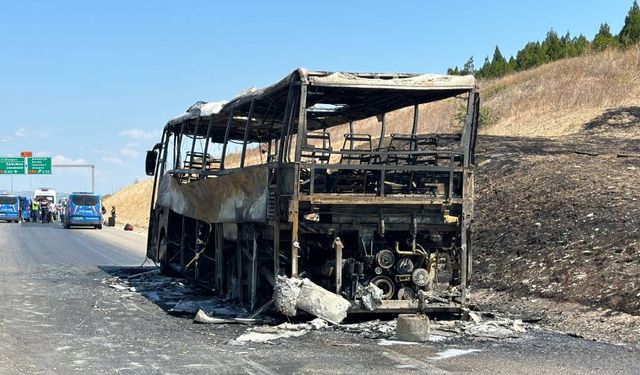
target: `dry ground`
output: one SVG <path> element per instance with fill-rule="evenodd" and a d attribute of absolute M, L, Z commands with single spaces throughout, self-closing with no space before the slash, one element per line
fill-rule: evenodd
<path fill-rule="evenodd" d="M 559 138 L 537 138 L 480 136 L 476 190 L 474 287 L 483 289 L 477 296 L 481 305 L 502 308 L 513 313 L 536 314 L 543 316 L 559 328 L 571 330 L 587 336 L 637 343 L 640 336 L 640 280 L 640 164 L 640 107 L 630 107 L 609 111 L 587 123 L 581 133 Z"/>

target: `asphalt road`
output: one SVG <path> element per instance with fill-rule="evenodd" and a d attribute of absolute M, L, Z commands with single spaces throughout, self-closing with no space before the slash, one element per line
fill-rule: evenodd
<path fill-rule="evenodd" d="M 530 329 L 521 338 L 502 340 L 485 340 L 456 338 L 415 345 L 391 345 L 356 334 L 336 331 L 310 332 L 301 337 L 282 339 L 271 344 L 252 343 L 242 346 L 229 345 L 229 341 L 239 336 L 247 328 L 235 325 L 197 325 L 191 319 L 169 315 L 158 305 L 138 294 L 125 298 L 116 290 L 101 282 L 119 269 L 128 270 L 144 262 L 145 237 L 140 234 L 111 229 L 96 230 L 86 229 L 65 230 L 58 224 L 0 224 L 0 374 L 136 373 L 191 374 L 326 374 L 473 373 L 504 374 L 527 373 L 547 374 L 598 373 L 603 374 L 640 373 L 640 352 L 637 348 L 590 341 L 540 329 Z"/>

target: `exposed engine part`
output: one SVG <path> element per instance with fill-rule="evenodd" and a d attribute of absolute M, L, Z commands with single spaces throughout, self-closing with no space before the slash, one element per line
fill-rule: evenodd
<path fill-rule="evenodd" d="M 381 268 L 387 269 L 391 268 L 394 265 L 395 261 L 395 257 L 393 253 L 389 250 L 384 249 L 384 250 L 379 251 L 376 256 L 376 261 Z"/>
<path fill-rule="evenodd" d="M 391 279 L 385 276 L 377 276 L 371 280 L 371 283 L 381 289 L 383 293 L 382 298 L 386 300 L 393 297 L 395 293 L 395 289 L 394 284 Z"/>
<path fill-rule="evenodd" d="M 416 285 L 420 287 L 424 287 L 428 285 L 430 280 L 429 273 L 426 269 L 422 268 L 418 268 L 413 271 L 412 276 L 412 280 Z"/>
<path fill-rule="evenodd" d="M 376 275 L 378 275 L 382 274 L 383 270 L 381 267 L 375 267 L 374 271 Z"/>
<path fill-rule="evenodd" d="M 395 281 L 398 282 L 407 282 L 411 281 L 411 274 L 407 274 L 403 275 L 396 275 L 395 277 Z"/>
<path fill-rule="evenodd" d="M 413 261 L 409 258 L 408 257 L 404 257 L 399 259 L 396 265 L 396 269 L 399 274 L 408 274 L 412 273 L 414 269 L 414 265 Z"/>
<path fill-rule="evenodd" d="M 395 244 L 395 251 L 398 256 L 418 256 L 422 257 L 426 259 L 428 256 L 428 254 L 424 247 L 418 244 L 415 244 L 415 246 L 412 250 L 408 251 L 404 251 L 400 250 L 398 241 L 396 241 Z"/>
<path fill-rule="evenodd" d="M 403 287 L 401 288 L 400 288 L 397 294 L 397 299 L 402 300 L 411 300 L 415 299 L 416 295 L 414 291 L 414 290 L 409 287 Z"/>

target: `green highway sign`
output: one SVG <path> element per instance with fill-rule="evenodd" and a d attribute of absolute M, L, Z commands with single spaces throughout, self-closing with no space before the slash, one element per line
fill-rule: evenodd
<path fill-rule="evenodd" d="M 0 174 L 8 174 L 12 175 L 17 174 L 25 174 L 25 167 L 24 158 L 20 157 L 0 157 Z"/>
<path fill-rule="evenodd" d="M 28 163 L 27 169 L 29 174 L 52 174 L 52 162 L 50 157 L 31 157 L 27 159 Z"/>

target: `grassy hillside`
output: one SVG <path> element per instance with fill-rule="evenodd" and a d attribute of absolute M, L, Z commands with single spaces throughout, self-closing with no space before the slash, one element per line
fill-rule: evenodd
<path fill-rule="evenodd" d="M 554 62 L 531 70 L 480 83 L 482 98 L 482 105 L 489 109 L 496 121 L 482 129 L 482 134 L 517 136 L 545 136 L 550 137 L 574 134 L 583 129 L 588 122 L 612 108 L 638 105 L 640 101 L 640 44 L 623 51 L 612 50 Z"/>
<path fill-rule="evenodd" d="M 148 225 L 150 202 L 153 184 L 153 179 L 146 179 L 141 182 L 135 183 L 124 188 L 114 194 L 104 198 L 103 205 L 107 208 L 108 216 L 112 205 L 116 207 L 117 215 L 117 221 L 118 225 L 122 225 L 129 223 L 133 225 L 135 230 L 146 228 Z"/>

